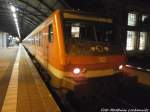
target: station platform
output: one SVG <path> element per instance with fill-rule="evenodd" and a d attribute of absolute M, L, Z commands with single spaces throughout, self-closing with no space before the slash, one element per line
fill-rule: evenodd
<path fill-rule="evenodd" d="M 61 111 L 59 107 L 53 98 L 51 94 L 42 80 L 39 74 L 33 64 L 30 58 L 22 45 L 18 47 L 10 48 L 0 49 L 0 111 L 3 112 L 59 112 Z"/>

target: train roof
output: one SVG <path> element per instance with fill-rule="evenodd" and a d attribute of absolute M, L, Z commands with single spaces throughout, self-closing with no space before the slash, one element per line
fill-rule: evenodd
<path fill-rule="evenodd" d="M 101 17 L 110 18 L 112 17 L 101 15 L 99 14 L 101 13 L 93 12 L 86 12 L 78 10 L 61 10 L 62 13 L 70 13 L 82 15 L 90 16 Z"/>
<path fill-rule="evenodd" d="M 64 18 L 71 19 L 75 19 L 86 20 L 95 21 L 107 23 L 112 23 L 112 18 L 108 17 L 104 17 L 97 15 L 99 14 L 88 12 L 89 13 L 77 11 L 71 10 L 64 10 L 66 11 L 62 11 L 64 12 L 62 13 L 64 17 Z"/>
<path fill-rule="evenodd" d="M 54 15 L 57 13 L 61 13 L 62 14 L 64 18 L 70 19 L 74 19 L 89 20 L 103 22 L 108 23 L 112 23 L 112 19 L 107 17 L 102 17 L 97 14 L 93 13 L 90 12 L 90 13 L 73 10 L 57 10 L 55 11 L 43 22 L 29 34 L 24 40 L 28 39 L 31 35 L 35 35 L 39 30 L 44 28 L 46 26 L 50 24 L 51 20 L 51 19 L 53 16 Z"/>

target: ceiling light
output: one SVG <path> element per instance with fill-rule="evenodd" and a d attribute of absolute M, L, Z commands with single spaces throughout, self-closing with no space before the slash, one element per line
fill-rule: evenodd
<path fill-rule="evenodd" d="M 12 12 L 12 14 L 14 18 L 15 23 L 17 30 L 18 35 L 20 38 L 20 32 L 18 22 L 17 17 L 16 10 L 19 10 L 14 7 L 16 6 L 10 5 L 10 8 Z"/>
<path fill-rule="evenodd" d="M 14 18 L 15 23 L 17 24 L 17 18 Z"/>
<path fill-rule="evenodd" d="M 15 12 L 16 10 L 16 8 L 12 5 L 11 4 L 10 8 L 12 12 Z"/>
<path fill-rule="evenodd" d="M 13 12 L 13 17 L 16 18 L 17 17 L 15 12 L 14 14 Z"/>

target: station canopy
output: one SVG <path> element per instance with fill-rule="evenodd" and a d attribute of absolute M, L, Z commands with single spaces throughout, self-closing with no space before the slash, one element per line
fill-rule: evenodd
<path fill-rule="evenodd" d="M 0 31 L 8 32 L 10 34 L 14 36 L 18 36 L 17 30 L 19 29 L 20 33 L 20 37 L 23 39 L 25 37 L 35 28 L 47 18 L 51 13 L 57 9 L 66 9 L 83 10 L 87 11 L 88 10 L 95 10 L 103 8 L 105 8 L 106 5 L 104 4 L 108 4 L 106 8 L 110 8 L 109 7 L 114 5 L 117 3 L 121 3 L 120 0 L 0 0 Z M 16 17 L 17 19 L 15 21 L 11 10 L 11 6 L 13 6 L 15 9 Z M 125 2 L 130 0 L 121 0 L 124 1 Z M 17 28 L 16 29 L 16 24 L 19 27 Z M 122 2 L 123 6 L 125 4 Z M 14 22 L 17 21 L 17 23 Z M 136 0 L 139 1 L 141 0 Z"/>

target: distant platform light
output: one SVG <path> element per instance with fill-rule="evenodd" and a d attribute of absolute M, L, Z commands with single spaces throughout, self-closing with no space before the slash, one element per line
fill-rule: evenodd
<path fill-rule="evenodd" d="M 150 69 L 146 69 L 146 71 L 150 72 Z"/>
<path fill-rule="evenodd" d="M 137 67 L 138 70 L 139 68 L 139 70 L 143 68 L 139 67 Z"/>

